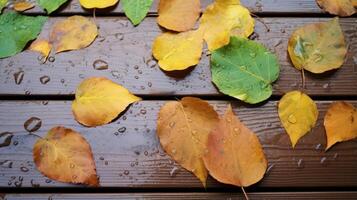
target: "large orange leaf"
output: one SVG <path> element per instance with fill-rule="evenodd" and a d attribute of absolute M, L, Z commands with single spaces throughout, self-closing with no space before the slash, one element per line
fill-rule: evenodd
<path fill-rule="evenodd" d="M 208 150 L 204 157 L 204 162 L 211 176 L 221 182 L 238 186 L 246 187 L 258 182 L 263 178 L 267 167 L 267 161 L 261 145 L 257 136 L 240 121 L 234 114 L 231 106 L 229 106 L 224 116 L 220 118 L 218 126 L 209 134 L 207 146 Z"/>
<path fill-rule="evenodd" d="M 345 102 L 336 102 L 332 103 L 327 112 L 324 119 L 324 125 L 326 130 L 327 140 L 327 144 L 326 151 L 336 143 L 353 139 L 357 137 L 357 111 L 352 104 Z"/>
<path fill-rule="evenodd" d="M 127 106 L 134 102 L 141 100 L 140 98 L 133 95 L 125 88 L 118 84 L 117 84 L 106 78 L 97 77 L 93 77 L 85 80 L 80 84 L 76 90 L 75 99 L 72 104 L 72 110 L 76 120 L 82 124 L 86 126 L 97 126 L 106 124 L 110 122 L 118 116 L 122 112 L 126 109 Z"/>
<path fill-rule="evenodd" d="M 206 146 L 208 135 L 214 126 L 215 127 L 218 121 L 218 116 L 214 109 L 206 102 L 198 98 L 186 97 L 179 101 L 167 102 L 160 110 L 157 125 L 157 133 L 163 148 L 169 155 L 183 167 L 196 175 L 205 187 L 207 176 L 207 171 L 204 165 L 203 159 L 203 155 L 206 149 Z"/>
<path fill-rule="evenodd" d="M 158 11 L 159 15 L 157 19 L 159 24 L 167 29 L 180 32 L 189 30 L 193 28 L 200 14 L 200 0 L 160 0 L 159 7 Z"/>
<path fill-rule="evenodd" d="M 43 174 L 48 177 L 55 180 L 68 183 L 78 183 L 96 186 L 99 184 L 96 172 L 95 164 L 90 146 L 82 136 L 74 130 L 63 127 L 53 127 L 45 137 L 38 140 L 33 147 L 33 153 L 34 161 L 38 170 Z"/>
<path fill-rule="evenodd" d="M 326 11 L 332 14 L 340 16 L 350 16 L 356 13 L 356 9 L 355 10 L 354 6 L 356 7 L 356 0 L 316 0 L 316 1 L 321 8 Z"/>

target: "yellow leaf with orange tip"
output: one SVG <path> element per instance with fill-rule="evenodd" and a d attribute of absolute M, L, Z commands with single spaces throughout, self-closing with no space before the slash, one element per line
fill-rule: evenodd
<path fill-rule="evenodd" d="M 357 6 L 357 1 L 355 0 L 316 0 L 316 1 L 321 8 L 331 14 L 332 14 L 344 17 L 349 16 L 350 16 L 356 13 L 356 8 L 353 8 Z"/>
<path fill-rule="evenodd" d="M 42 54 L 45 62 L 51 51 L 52 45 L 46 40 L 42 39 L 38 39 L 34 41 L 29 48 L 29 50 L 36 51 Z"/>
<path fill-rule="evenodd" d="M 333 102 L 330 106 L 325 116 L 324 120 L 324 124 L 326 132 L 327 138 L 327 144 L 326 151 L 331 147 L 338 142 L 348 141 L 357 137 L 357 111 L 355 107 L 351 104 L 346 102 Z"/>
<path fill-rule="evenodd" d="M 87 141 L 77 132 L 71 129 L 59 126 L 51 129 L 45 137 L 37 140 L 33 148 L 33 156 L 37 169 L 43 174 L 51 179 L 62 182 L 79 184 L 84 184 L 92 186 L 98 186 L 99 184 L 96 173 L 96 169 L 91 148 Z"/>
<path fill-rule="evenodd" d="M 207 146 L 208 150 L 204 157 L 204 162 L 211 176 L 222 183 L 230 184 L 242 187 L 246 187 L 256 183 L 262 179 L 267 168 L 267 161 L 261 145 L 257 136 L 238 119 L 234 114 L 230 105 L 222 118 L 220 118 L 219 123 L 212 131 L 208 137 Z"/>
<path fill-rule="evenodd" d="M 178 34 L 169 32 L 159 35 L 155 40 L 153 46 L 153 56 L 159 61 L 158 63 L 161 68 L 166 71 L 181 70 L 187 69 L 188 67 L 193 66 L 198 64 L 200 60 L 202 52 L 203 44 L 202 32 L 198 30 L 194 31 L 184 32 Z"/>
<path fill-rule="evenodd" d="M 233 0 L 226 1 L 224 0 L 216 0 L 213 4 L 209 5 L 204 12 L 201 18 L 200 25 L 200 29 L 204 30 L 204 38 L 208 45 L 209 50 L 212 51 L 228 44 L 232 35 L 246 38 L 253 33 L 254 29 L 254 19 L 250 15 L 250 13 L 248 9 L 240 5 L 239 6 L 239 1 Z"/>
<path fill-rule="evenodd" d="M 206 149 L 207 138 L 212 128 L 215 127 L 218 121 L 218 116 L 214 109 L 207 102 L 198 98 L 186 97 L 179 101 L 175 101 L 169 102 L 162 106 L 159 113 L 159 117 L 157 123 L 157 134 L 164 150 L 177 162 L 184 168 L 195 174 L 197 178 L 201 181 L 204 186 L 206 185 L 207 173 L 203 160 L 203 155 Z"/>
<path fill-rule="evenodd" d="M 309 132 L 315 125 L 318 118 L 318 112 L 316 104 L 309 96 L 300 91 L 293 91 L 284 95 L 279 102 L 278 107 L 278 113 L 281 121 L 286 131 L 290 138 L 293 148 L 294 148 L 299 139 Z"/>
<path fill-rule="evenodd" d="M 199 18 L 200 12 L 200 0 L 160 0 L 158 11 L 159 15 L 157 19 L 159 25 L 167 29 L 180 32 L 189 30 L 193 28 L 197 19 Z"/>
<path fill-rule="evenodd" d="M 106 78 L 97 77 L 93 77 L 85 80 L 79 85 L 76 91 L 75 95 L 75 99 L 72 104 L 72 111 L 76 120 L 83 125 L 91 127 L 103 125 L 108 123 L 115 119 L 118 115 L 126 109 L 131 103 L 136 102 L 141 100 L 140 98 L 133 95 L 125 88 L 118 84 L 117 84 Z"/>
<path fill-rule="evenodd" d="M 35 5 L 32 3 L 28 1 L 16 1 L 13 5 L 14 10 L 22 12 L 23 11 L 33 8 Z"/>
<path fill-rule="evenodd" d="M 50 37 L 50 41 L 53 45 L 56 53 L 71 50 L 81 49 L 86 47 L 90 45 L 94 40 L 98 34 L 97 26 L 93 21 L 87 18 L 80 16 L 72 16 L 64 20 L 57 22 L 54 26 L 51 32 Z"/>
<path fill-rule="evenodd" d="M 82 6 L 87 9 L 98 8 L 105 8 L 113 6 L 116 4 L 117 4 L 118 0 L 79 0 L 81 5 Z"/>

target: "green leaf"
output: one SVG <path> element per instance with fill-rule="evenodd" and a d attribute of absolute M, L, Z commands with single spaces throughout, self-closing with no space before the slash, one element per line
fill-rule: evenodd
<path fill-rule="evenodd" d="M 2 12 L 2 10 L 6 5 L 8 1 L 9 0 L 0 0 L 0 15 Z"/>
<path fill-rule="evenodd" d="M 153 2 L 153 0 L 121 0 L 123 7 L 123 9 L 126 15 L 131 21 L 134 25 L 138 25 L 145 17 L 150 9 Z"/>
<path fill-rule="evenodd" d="M 29 41 L 36 39 L 37 35 L 41 32 L 42 27 L 46 21 L 48 17 L 40 16 L 35 17 L 22 15 L 15 12 L 6 12 L 0 16 L 0 58 L 2 58 L 14 55 L 22 51 L 22 50 L 26 45 Z"/>
<path fill-rule="evenodd" d="M 277 79 L 279 75 L 279 66 L 277 57 L 266 49 L 262 44 L 242 38 L 235 37 L 231 37 L 229 44 L 212 52 L 211 61 L 212 80 L 222 93 L 223 93 L 241 100 L 245 102 L 253 104 L 261 102 L 270 97 L 272 93 L 272 88 L 271 83 Z"/>
<path fill-rule="evenodd" d="M 49 14 L 56 10 L 63 4 L 69 0 L 37 0 L 37 1 L 41 8 L 45 9 L 47 12 Z"/>

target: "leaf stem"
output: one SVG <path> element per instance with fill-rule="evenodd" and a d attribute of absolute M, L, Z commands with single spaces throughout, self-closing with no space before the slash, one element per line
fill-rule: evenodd
<path fill-rule="evenodd" d="M 96 8 L 93 8 L 93 19 L 95 24 L 97 24 L 96 21 Z"/>
<path fill-rule="evenodd" d="M 249 200 L 249 198 L 247 194 L 244 189 L 244 187 L 241 187 L 242 190 L 246 200 Z"/>
<path fill-rule="evenodd" d="M 304 92 L 305 88 L 305 81 L 306 83 L 305 79 L 306 81 L 305 76 L 304 69 L 303 67 L 301 71 L 302 79 L 302 89 Z"/>
<path fill-rule="evenodd" d="M 266 32 L 270 32 L 270 28 L 269 27 L 262 18 L 261 18 L 255 14 L 251 12 L 251 15 L 257 18 L 258 21 L 262 23 L 265 27 L 266 28 Z"/>

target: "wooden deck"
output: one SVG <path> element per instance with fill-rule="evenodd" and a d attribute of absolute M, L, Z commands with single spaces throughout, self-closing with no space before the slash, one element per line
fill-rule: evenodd
<path fill-rule="evenodd" d="M 321 75 L 306 74 L 306 91 L 317 103 L 320 113 L 317 125 L 308 135 L 302 138 L 293 150 L 277 115 L 277 102 L 284 93 L 301 87 L 300 73 L 292 66 L 287 54 L 287 41 L 293 30 L 305 24 L 329 20 L 332 16 L 326 14 L 321 11 L 314 0 L 240 0 L 243 4 L 263 19 L 270 28 L 269 33 L 257 20 L 255 31 L 258 36 L 256 39 L 278 54 L 281 66 L 280 78 L 274 85 L 273 96 L 266 102 L 253 106 L 242 103 L 219 93 L 211 82 L 209 63 L 209 56 L 203 55 L 199 65 L 186 72 L 186 78 L 181 78 L 181 74 L 167 74 L 159 69 L 151 54 L 151 48 L 154 38 L 162 31 L 156 23 L 158 0 L 155 0 L 148 17 L 137 27 L 133 27 L 119 6 L 98 12 L 97 23 L 100 27 L 100 35 L 90 47 L 81 50 L 62 53 L 55 56 L 55 61 L 42 64 L 37 60 L 38 53 L 26 51 L 12 57 L 0 60 L 0 133 L 9 132 L 13 135 L 10 145 L 0 145 L 0 197 L 10 200 L 31 199 L 141 199 L 243 199 L 239 188 L 221 184 L 209 177 L 206 191 L 194 176 L 179 166 L 164 153 L 158 141 L 155 128 L 158 110 L 165 102 L 184 96 L 197 96 L 208 101 L 221 114 L 230 102 L 243 122 L 257 134 L 264 148 L 269 164 L 268 170 L 262 181 L 246 190 L 251 199 L 357 199 L 357 139 L 336 145 L 325 153 L 326 138 L 323 123 L 323 117 L 329 104 L 335 100 L 345 100 L 357 107 L 357 16 L 339 19 L 349 47 L 349 52 L 345 63 L 341 69 Z M 61 125 L 72 128 L 81 133 L 91 145 L 93 151 L 101 186 L 97 188 L 91 188 L 52 181 L 40 174 L 33 165 L 32 148 L 37 137 L 28 136 L 23 123 L 31 117 L 41 118 L 42 126 L 35 134 L 44 135 L 52 126 Z M 129 110 L 113 123 L 95 128 L 85 128 L 74 120 L 71 110 L 71 105 L 77 85 L 84 79 L 92 76 L 103 76 L 123 85 L 144 100 L 131 106 Z M 51 16 L 40 37 L 48 36 L 50 27 L 58 20 L 74 14 L 91 15 L 90 11 L 83 10 L 77 0 L 73 0 Z M 106 61 L 110 67 L 106 70 L 95 70 L 92 63 L 98 59 Z M 44 14 L 40 9 L 36 8 L 26 12 L 31 15 Z M 47 75 L 51 80 L 45 84 L 39 80 Z M 201 0 L 203 8 L 213 0 Z M 22 78 L 14 78 L 16 73 L 24 74 Z"/>

